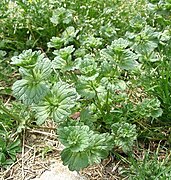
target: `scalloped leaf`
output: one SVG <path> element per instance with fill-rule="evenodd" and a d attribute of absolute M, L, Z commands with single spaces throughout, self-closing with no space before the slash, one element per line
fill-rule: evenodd
<path fill-rule="evenodd" d="M 31 49 L 28 50 L 25 50 L 20 54 L 17 56 L 12 57 L 11 60 L 12 60 L 11 64 L 16 64 L 14 65 L 20 66 L 26 68 L 30 68 L 34 67 L 38 60 L 38 59 L 42 59 L 44 58 L 44 54 L 41 54 L 41 51 L 34 51 L 33 53 Z"/>
<path fill-rule="evenodd" d="M 37 121 L 38 124 L 42 123 L 49 117 L 53 118 L 56 122 L 59 122 L 67 118 L 71 113 L 71 107 L 72 109 L 75 105 L 78 97 L 76 90 L 68 84 L 64 82 L 58 82 L 52 87 L 51 91 L 42 102 L 38 105 L 33 107 L 36 113 Z"/>
<path fill-rule="evenodd" d="M 101 134 L 97 134 L 92 131 L 88 126 L 83 125 L 79 125 L 77 126 L 61 127 L 58 131 L 59 137 L 61 141 L 66 147 L 62 152 L 61 155 L 64 165 L 68 165 L 69 169 L 72 170 L 79 170 L 86 167 L 91 164 L 98 163 L 109 154 L 109 150 L 111 150 L 112 149 L 114 144 L 113 145 L 112 137 L 107 133 Z"/>
<path fill-rule="evenodd" d="M 61 158 L 63 162 L 64 165 L 68 165 L 68 168 L 72 171 L 77 170 L 75 171 L 79 171 L 79 170 L 84 168 L 88 166 L 89 164 L 88 158 L 88 154 L 85 152 L 73 152 L 68 148 L 64 149 L 61 153 Z"/>
<path fill-rule="evenodd" d="M 139 58 L 138 57 L 136 54 L 129 50 L 125 50 L 123 53 L 122 57 L 119 63 L 118 64 L 121 69 L 129 70 L 133 70 L 134 69 L 138 66 L 138 62 L 135 60 Z"/>
<path fill-rule="evenodd" d="M 89 146 L 89 138 L 91 133 L 93 136 L 93 132 L 89 130 L 89 127 L 87 126 L 71 126 L 69 127 L 59 128 L 58 130 L 59 138 L 61 142 L 65 147 L 70 149 L 72 152 L 76 152 L 83 151 Z"/>
<path fill-rule="evenodd" d="M 12 88 L 14 96 L 20 100 L 24 102 L 23 103 L 28 105 L 30 104 L 37 103 L 42 100 L 47 93 L 48 92 L 48 88 L 45 83 L 36 83 L 31 80 L 21 79 L 23 80 L 18 80 L 13 84 Z"/>

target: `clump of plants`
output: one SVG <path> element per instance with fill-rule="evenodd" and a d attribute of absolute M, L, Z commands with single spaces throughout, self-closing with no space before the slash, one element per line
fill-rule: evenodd
<path fill-rule="evenodd" d="M 0 58 L 1 63 L 7 56 L 12 57 L 10 62 L 3 62 L 3 64 L 7 63 L 11 72 L 14 66 L 18 74 L 12 86 L 12 91 L 13 101 L 11 107 L 7 107 L 1 102 L 0 109 L 3 113 L 3 119 L 6 115 L 10 122 L 16 123 L 15 131 L 19 133 L 36 123 L 39 127 L 49 119 L 53 121 L 57 124 L 57 133 L 61 142 L 65 147 L 61 154 L 64 165 L 68 166 L 70 170 L 79 170 L 95 163 L 99 163 L 111 153 L 115 151 L 124 153 L 130 155 L 135 144 L 135 141 L 139 140 L 147 131 L 152 132 L 154 123 L 170 117 L 170 64 L 169 60 L 170 54 L 170 27 L 168 15 L 165 9 L 169 10 L 169 1 L 150 2 L 146 1 L 139 1 L 136 10 L 134 2 L 112 1 L 113 5 L 111 8 L 111 1 L 90 1 L 88 5 L 86 1 L 60 1 L 56 3 L 49 1 L 41 1 L 34 0 L 30 1 L 18 1 L 12 4 L 12 9 L 18 12 L 12 18 L 10 15 L 10 22 L 15 20 L 14 27 L 8 26 L 8 19 L 5 15 L 3 16 L 2 37 L 3 41 L 0 45 L 1 51 Z M 11 126 L 6 129 L 6 123 L 2 125 L 3 132 L 2 137 L 5 141 L 0 149 L 2 165 L 9 156 L 14 161 L 14 155 L 18 152 L 19 142 L 15 137 L 12 144 L 8 139 Z M 8 41 L 8 36 L 12 36 L 13 32 L 16 38 L 24 34 L 24 40 L 27 46 L 23 45 L 23 40 L 17 38 L 16 51 L 10 47 L 16 40 Z M 7 5 L 0 12 L 14 13 Z M 22 20 L 24 16 L 28 17 L 26 22 Z M 145 162 L 147 168 L 152 165 Z M 51 8 L 47 14 L 45 9 Z M 8 132 L 7 136 L 3 136 L 4 132 Z M 74 114 L 77 114 L 76 118 L 72 118 Z M 10 48 L 12 53 L 7 54 Z M 36 16 L 38 20 L 32 21 Z M 43 5 L 48 8 L 42 8 Z"/>

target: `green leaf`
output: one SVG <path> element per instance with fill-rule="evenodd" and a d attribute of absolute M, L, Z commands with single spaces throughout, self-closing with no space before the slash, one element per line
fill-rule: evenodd
<path fill-rule="evenodd" d="M 158 31 L 157 33 L 155 30 L 156 29 L 149 26 L 145 26 L 145 28 L 138 34 L 134 35 L 134 38 L 135 42 L 133 46 L 132 47 L 137 53 L 144 54 L 149 54 L 154 51 L 154 50 L 158 45 L 158 36 L 160 35 Z"/>
<path fill-rule="evenodd" d="M 144 117 L 149 117 L 156 118 L 161 116 L 163 112 L 161 108 L 160 107 L 160 101 L 156 98 L 144 98 L 143 101 L 138 103 L 135 110 L 136 111 L 138 116 L 142 118 L 142 117 L 146 118 Z"/>
<path fill-rule="evenodd" d="M 104 158 L 108 156 L 109 151 L 113 148 L 112 136 L 106 133 L 102 134 L 97 134 L 94 132 L 87 126 L 80 124 L 80 125 L 64 127 L 63 126 L 58 130 L 59 138 L 62 143 L 66 147 L 62 152 L 61 154 L 64 165 L 68 165 L 69 169 L 72 170 L 79 170 L 86 167 L 91 164 L 98 163 Z"/>
<path fill-rule="evenodd" d="M 57 37 L 53 37 L 49 40 L 51 41 L 47 43 L 47 46 L 50 48 L 55 47 L 53 48 L 60 49 L 64 43 L 64 39 Z"/>
<path fill-rule="evenodd" d="M 34 105 L 32 108 L 35 112 L 36 110 L 35 118 L 36 116 L 37 122 L 36 120 L 37 125 L 40 125 L 44 123 L 46 119 L 50 116 L 51 112 L 49 107 L 49 103 L 47 102 L 43 102 L 45 103 L 39 104 L 40 105 L 35 107 Z"/>
<path fill-rule="evenodd" d="M 4 153 L 0 152 L 0 165 L 3 165 L 5 163 L 6 159 Z"/>
<path fill-rule="evenodd" d="M 91 109 L 86 108 L 88 109 L 83 109 L 80 114 L 80 122 L 82 122 L 86 125 L 90 127 L 92 130 L 94 127 L 94 122 L 98 121 L 97 120 L 95 116 L 90 110 Z"/>
<path fill-rule="evenodd" d="M 114 140 L 115 145 L 123 149 L 124 152 L 126 152 L 130 151 L 133 144 L 137 137 L 136 128 L 136 127 L 137 126 L 133 125 L 123 122 L 117 122 L 119 123 L 114 123 L 111 128 L 112 129 L 112 133 Z"/>
<path fill-rule="evenodd" d="M 89 35 L 86 37 L 85 38 L 82 43 L 83 46 L 86 46 L 84 47 L 88 49 L 95 48 L 99 48 L 102 44 L 102 38 L 99 38 Z"/>
<path fill-rule="evenodd" d="M 89 165 L 88 156 L 86 152 L 73 152 L 68 148 L 64 149 L 61 153 L 61 158 L 63 162 L 64 165 L 68 165 L 68 168 L 72 171 L 76 170 L 77 171 L 86 167 Z"/>
<path fill-rule="evenodd" d="M 90 164 L 99 163 L 101 162 L 101 159 L 103 159 L 107 157 L 109 153 L 109 151 L 113 148 L 114 144 L 112 141 L 112 135 L 111 137 L 108 133 L 105 133 L 101 134 L 94 134 L 94 135 L 90 137 L 89 158 L 89 162 Z"/>
<path fill-rule="evenodd" d="M 77 91 L 79 94 L 80 95 L 85 98 L 87 99 L 91 99 L 95 97 L 95 92 L 91 86 L 90 83 L 89 79 L 87 82 L 87 77 L 85 76 L 83 76 L 80 81 L 77 81 L 77 83 L 76 87 Z"/>
<path fill-rule="evenodd" d="M 85 55 L 83 59 L 79 58 L 76 60 L 77 66 L 77 67 L 80 71 L 82 75 L 89 76 L 89 77 L 95 75 L 98 70 L 98 68 L 96 60 L 92 55 L 86 54 L 88 55 Z"/>
<path fill-rule="evenodd" d="M 44 80 L 46 80 L 50 75 L 52 71 L 51 66 L 51 61 L 47 58 L 38 58 L 38 59 L 33 69 L 30 69 L 20 68 L 20 72 L 22 75 L 24 79 L 16 81 L 13 85 L 12 88 L 14 96 L 20 100 L 21 100 L 26 104 L 38 103 L 38 102 L 42 100 L 49 90 L 47 84 Z"/>
<path fill-rule="evenodd" d="M 70 10 L 62 7 L 61 8 L 57 8 L 57 9 L 53 11 L 53 15 L 51 19 L 50 17 L 51 22 L 56 25 L 61 24 L 59 23 L 68 24 L 73 21 L 73 14 L 72 16 L 73 11 Z"/>
<path fill-rule="evenodd" d="M 24 50 L 20 55 L 12 57 L 11 60 L 12 60 L 11 64 L 16 64 L 14 65 L 20 66 L 26 68 L 30 68 L 34 67 L 37 62 L 39 59 L 43 59 L 44 58 L 44 54 L 41 54 L 41 51 L 34 51 L 33 53 L 31 49 L 27 50 Z"/>
<path fill-rule="evenodd" d="M 134 69 L 138 66 L 138 62 L 135 60 L 139 58 L 138 57 L 136 54 L 129 50 L 125 50 L 123 53 L 123 56 L 122 54 L 121 59 L 119 63 L 118 64 L 121 69 L 129 70 L 133 70 Z"/>
<path fill-rule="evenodd" d="M 37 103 L 42 100 L 47 93 L 48 92 L 48 88 L 45 83 L 39 82 L 41 83 L 34 82 L 31 80 L 21 79 L 23 80 L 18 80 L 13 84 L 12 88 L 14 96 L 20 100 L 22 100 L 24 104 L 30 105 L 29 104 Z"/>
<path fill-rule="evenodd" d="M 112 42 L 112 43 L 109 49 L 111 49 L 115 51 L 115 52 L 120 51 L 128 47 L 130 43 L 128 40 L 121 38 L 118 39 L 113 41 Z"/>
<path fill-rule="evenodd" d="M 53 68 L 56 69 L 62 70 L 63 72 L 68 71 L 73 69 L 73 66 L 74 64 L 72 60 L 72 54 L 75 49 L 73 46 L 74 45 L 63 48 L 59 50 L 55 50 L 54 53 L 56 55 L 57 55 L 52 62 Z"/>
<path fill-rule="evenodd" d="M 68 26 L 62 34 L 62 36 L 61 36 L 64 42 L 64 45 L 70 44 L 69 43 L 74 41 L 74 37 L 75 39 L 77 34 L 78 34 L 79 30 L 74 30 L 76 29 L 72 26 L 69 26 L 69 28 Z"/>
<path fill-rule="evenodd" d="M 58 82 L 52 87 L 51 92 L 47 94 L 46 98 L 39 104 L 35 106 L 31 107 L 36 111 L 36 115 L 37 121 L 39 124 L 42 123 L 49 117 L 53 118 L 54 121 L 59 122 L 66 119 L 69 116 L 71 112 L 71 108 L 72 108 L 75 106 L 78 96 L 75 89 L 70 85 L 64 82 Z"/>
<path fill-rule="evenodd" d="M 90 131 L 88 126 L 71 126 L 69 127 L 59 128 L 58 130 L 59 138 L 61 142 L 65 147 L 70 149 L 72 152 L 76 152 L 83 151 L 89 146 L 89 138 L 93 132 Z"/>
<path fill-rule="evenodd" d="M 38 59 L 37 63 L 36 64 L 36 65 L 33 70 L 34 74 L 34 78 L 36 78 L 36 80 L 42 81 L 40 80 L 45 80 L 51 75 L 52 69 L 52 65 L 51 61 L 47 58 L 42 58 L 44 59 Z"/>
<path fill-rule="evenodd" d="M 19 139 L 17 139 L 17 140 L 9 144 L 8 144 L 7 148 L 9 152 L 12 151 L 16 152 L 20 150 L 20 145 L 21 143 Z"/>

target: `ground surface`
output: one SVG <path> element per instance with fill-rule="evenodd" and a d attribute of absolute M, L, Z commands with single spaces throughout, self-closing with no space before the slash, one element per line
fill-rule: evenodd
<path fill-rule="evenodd" d="M 1 180 L 65 180 L 109 180 L 120 179 L 116 174 L 117 168 L 119 163 L 117 164 L 112 162 L 111 158 L 106 159 L 100 164 L 89 167 L 78 173 L 69 171 L 67 167 L 63 166 L 60 157 L 60 152 L 62 151 L 63 147 L 59 142 L 55 133 L 55 126 L 52 122 L 47 122 L 44 129 L 33 129 L 27 130 L 23 136 L 22 152 L 17 156 L 17 161 L 13 164 L 6 170 L 5 170 L 0 173 L 1 177 Z"/>

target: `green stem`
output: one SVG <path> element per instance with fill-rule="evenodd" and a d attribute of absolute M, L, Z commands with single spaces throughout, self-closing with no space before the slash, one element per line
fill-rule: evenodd
<path fill-rule="evenodd" d="M 1 110 L 6 114 L 15 120 L 19 123 L 21 122 L 21 120 L 18 116 L 11 113 L 10 112 L 3 104 L 0 104 L 0 110 Z"/>
<path fill-rule="evenodd" d="M 103 117 L 105 116 L 103 109 L 100 103 L 99 96 L 98 98 L 98 93 L 95 88 L 92 82 L 91 81 L 91 86 L 95 92 L 96 97 L 97 101 L 97 103 L 95 103 L 95 104 L 100 111 Z"/>
<path fill-rule="evenodd" d="M 107 110 L 108 115 L 110 111 L 109 107 L 109 103 L 108 105 L 109 101 L 108 103 L 109 99 L 109 88 L 107 91 L 106 101 L 105 106 Z"/>

